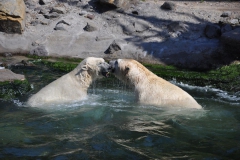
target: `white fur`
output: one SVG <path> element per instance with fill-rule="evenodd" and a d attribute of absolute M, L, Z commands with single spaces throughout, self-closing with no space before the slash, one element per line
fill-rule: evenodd
<path fill-rule="evenodd" d="M 137 101 L 142 104 L 162 106 L 172 107 L 176 107 L 195 108 L 199 109 L 203 108 L 195 101 L 195 99 L 186 92 L 180 88 L 161 78 L 154 74 L 138 62 L 134 60 L 123 59 L 119 59 L 116 61 L 119 63 L 115 65 L 115 68 L 114 75 L 121 80 L 126 83 L 134 86 L 135 90 L 136 96 Z"/>
<path fill-rule="evenodd" d="M 87 98 L 87 91 L 91 83 L 96 79 L 101 76 L 100 71 L 100 67 L 99 69 L 98 64 L 104 62 L 104 59 L 100 58 L 88 57 L 79 64 L 74 70 L 67 74 L 54 81 L 43 88 L 38 92 L 31 97 L 30 98 L 27 103 L 29 106 L 36 107 L 40 107 L 44 105 L 55 103 L 63 103 L 73 101 L 79 101 Z"/>

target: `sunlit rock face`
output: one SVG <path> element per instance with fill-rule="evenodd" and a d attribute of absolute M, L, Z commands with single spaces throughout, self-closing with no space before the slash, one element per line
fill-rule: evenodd
<path fill-rule="evenodd" d="M 12 33 L 17 33 L 21 34 L 23 32 L 25 25 L 25 21 L 26 15 L 25 11 L 26 9 L 25 4 L 23 0 L 0 0 L 0 30 L 1 32 Z"/>

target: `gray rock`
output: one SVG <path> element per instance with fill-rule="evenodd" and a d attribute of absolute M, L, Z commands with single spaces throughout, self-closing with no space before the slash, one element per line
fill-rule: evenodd
<path fill-rule="evenodd" d="M 0 3 L 0 31 L 8 33 L 17 33 L 21 34 L 23 31 L 25 27 L 26 11 L 26 7 L 23 0 L 1 0 Z"/>
<path fill-rule="evenodd" d="M 20 74 L 13 73 L 11 70 L 7 69 L 0 69 L 0 76 L 1 74 L 0 78 L 0 82 L 8 81 L 21 80 L 25 80 L 25 76 Z"/>
<path fill-rule="evenodd" d="M 81 16 L 87 15 L 87 11 L 82 11 L 78 14 Z"/>
<path fill-rule="evenodd" d="M 228 17 L 221 17 L 219 20 L 219 24 L 229 24 L 230 18 Z"/>
<path fill-rule="evenodd" d="M 48 25 L 50 20 L 48 19 L 42 19 L 41 21 L 40 19 L 40 24 L 44 25 Z"/>
<path fill-rule="evenodd" d="M 221 34 L 222 34 L 226 32 L 228 32 L 232 30 L 232 26 L 230 24 L 226 24 L 222 26 L 221 29 Z"/>
<path fill-rule="evenodd" d="M 58 24 L 62 24 L 60 23 L 65 24 L 69 26 L 71 25 L 64 20 L 62 20 L 57 23 Z"/>
<path fill-rule="evenodd" d="M 230 22 L 230 24 L 234 25 L 239 24 L 239 23 L 238 19 L 232 19 L 228 22 Z"/>
<path fill-rule="evenodd" d="M 95 18 L 95 15 L 91 14 L 87 14 L 85 17 L 92 20 Z"/>
<path fill-rule="evenodd" d="M 130 1 L 128 0 L 99 0 L 99 2 L 105 4 L 114 6 L 118 8 L 125 8 L 129 6 L 130 5 Z"/>
<path fill-rule="evenodd" d="M 58 24 L 57 23 L 55 27 L 54 30 L 61 30 L 66 31 L 66 27 L 65 29 L 66 25 L 62 23 Z"/>
<path fill-rule="evenodd" d="M 41 8 L 39 12 L 39 14 L 43 14 L 44 15 L 49 13 L 49 11 L 47 9 L 43 8 Z"/>
<path fill-rule="evenodd" d="M 55 12 L 47 14 L 46 14 L 43 16 L 47 19 L 52 19 L 60 17 L 59 16 L 59 14 Z"/>
<path fill-rule="evenodd" d="M 204 32 L 206 36 L 207 37 L 211 39 L 214 38 L 219 38 L 221 34 L 221 31 L 219 26 L 217 25 L 208 24 L 205 29 Z"/>
<path fill-rule="evenodd" d="M 231 12 L 229 11 L 225 11 L 227 12 L 223 12 L 221 15 L 221 17 L 227 17 L 231 16 Z"/>
<path fill-rule="evenodd" d="M 181 22 L 173 22 L 169 24 L 168 23 L 167 27 L 170 32 L 185 32 L 189 30 L 189 26 Z"/>
<path fill-rule="evenodd" d="M 45 47 L 46 46 L 41 45 L 39 46 L 38 46 L 30 51 L 30 54 L 40 56 L 48 56 L 49 54 Z"/>
<path fill-rule="evenodd" d="M 26 7 L 30 9 L 35 9 L 36 7 L 36 3 L 31 0 L 26 0 L 25 3 Z"/>
<path fill-rule="evenodd" d="M 70 26 L 70 24 L 63 20 L 62 20 L 58 22 L 55 27 L 54 30 L 66 30 L 66 26 Z"/>
<path fill-rule="evenodd" d="M 9 52 L 5 53 L 2 55 L 5 57 L 12 57 L 12 53 L 7 53 Z"/>
<path fill-rule="evenodd" d="M 176 6 L 173 2 L 164 2 L 164 3 L 161 7 L 162 9 L 169 10 L 175 10 Z"/>
<path fill-rule="evenodd" d="M 55 12 L 59 14 L 65 14 L 66 13 L 66 9 L 63 7 L 53 7 L 50 12 L 51 13 Z"/>
<path fill-rule="evenodd" d="M 122 29 L 123 33 L 127 35 L 131 35 L 136 31 L 134 25 L 133 24 L 129 24 L 127 25 L 122 25 Z"/>
<path fill-rule="evenodd" d="M 92 32 L 97 30 L 98 29 L 94 26 L 92 25 L 94 24 L 91 24 L 87 23 L 87 25 L 82 29 L 88 32 Z"/>
<path fill-rule="evenodd" d="M 112 44 L 110 44 L 109 48 L 103 53 L 107 54 L 112 54 L 116 52 L 121 50 L 121 47 L 114 41 L 113 40 Z"/>
<path fill-rule="evenodd" d="M 131 14 L 138 15 L 139 15 L 139 12 L 136 10 L 135 10 L 131 12 L 133 13 Z"/>
<path fill-rule="evenodd" d="M 41 5 L 45 5 L 52 2 L 52 0 L 39 0 L 39 4 Z"/>
<path fill-rule="evenodd" d="M 231 31 L 227 32 L 223 34 L 222 34 L 221 38 L 221 42 L 222 42 L 227 53 L 230 53 L 234 55 L 239 59 L 240 57 L 240 28 L 236 28 L 238 29 L 235 29 Z"/>
<path fill-rule="evenodd" d="M 34 26 L 38 25 L 40 22 L 38 20 L 34 20 L 29 23 L 33 26 Z"/>
<path fill-rule="evenodd" d="M 150 28 L 148 23 L 147 23 L 143 21 L 137 20 L 139 21 L 134 22 L 133 25 L 135 29 L 135 31 L 140 33 L 145 31 L 149 29 Z"/>

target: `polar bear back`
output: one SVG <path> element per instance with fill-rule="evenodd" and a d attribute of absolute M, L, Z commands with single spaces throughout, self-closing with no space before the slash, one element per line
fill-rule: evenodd
<path fill-rule="evenodd" d="M 77 100 L 81 100 L 87 97 L 87 89 L 84 90 L 82 87 L 70 73 L 67 74 L 54 81 L 43 88 L 36 94 L 31 97 L 28 101 L 28 105 L 33 106 L 31 107 L 41 106 L 41 105 L 59 101 L 67 102 L 68 101 Z"/>
<path fill-rule="evenodd" d="M 137 88 L 136 91 L 137 96 L 140 103 L 145 104 L 157 105 L 170 107 L 174 107 L 195 108 L 201 108 L 201 106 L 197 103 L 195 99 L 186 92 L 180 88 L 161 78 L 156 76 L 151 77 L 153 76 L 146 78 L 142 85 L 142 87 Z"/>

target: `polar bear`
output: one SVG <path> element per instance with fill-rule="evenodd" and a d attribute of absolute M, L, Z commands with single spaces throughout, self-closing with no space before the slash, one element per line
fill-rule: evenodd
<path fill-rule="evenodd" d="M 125 83 L 129 84 L 134 86 L 135 90 L 136 99 L 139 103 L 149 105 L 163 106 L 170 107 L 179 107 L 192 108 L 201 109 L 202 107 L 195 101 L 193 97 L 180 88 L 161 78 L 156 75 L 150 71 L 137 61 L 130 59 L 118 59 L 114 61 L 109 61 L 112 68 L 112 73 L 119 79 Z"/>
<path fill-rule="evenodd" d="M 108 75 L 110 71 L 110 66 L 109 64 L 105 62 L 103 58 L 87 57 L 89 58 L 84 59 L 74 70 L 54 81 L 43 88 L 38 92 L 32 96 L 31 96 L 27 102 L 27 105 L 34 107 L 39 107 L 44 106 L 47 104 L 63 103 L 73 101 L 79 101 L 87 98 L 87 91 L 91 83 L 98 78 L 103 76 L 108 77 Z"/>

